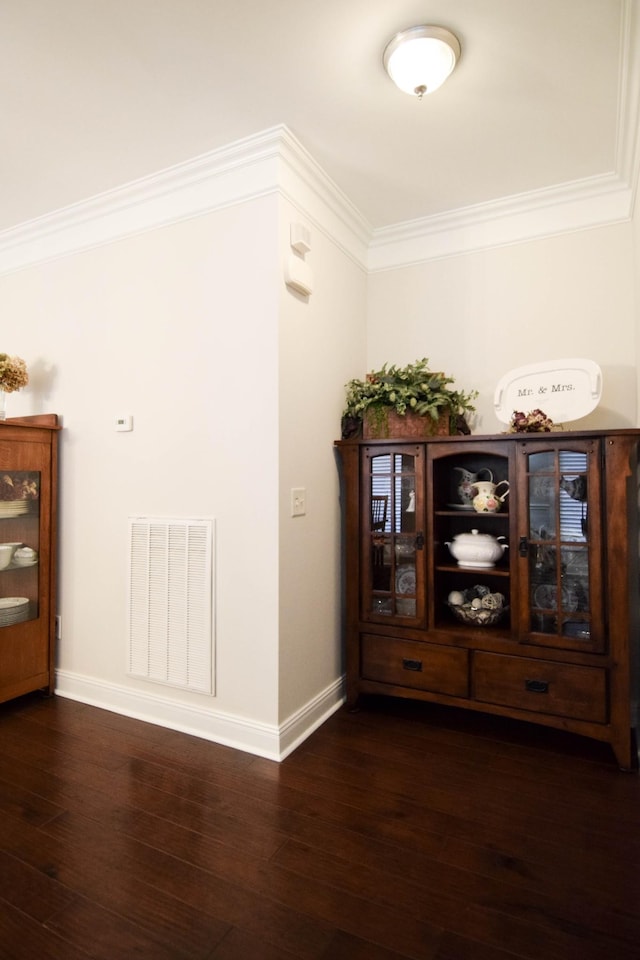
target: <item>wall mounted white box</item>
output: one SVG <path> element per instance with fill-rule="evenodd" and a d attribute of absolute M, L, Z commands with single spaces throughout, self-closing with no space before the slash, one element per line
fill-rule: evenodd
<path fill-rule="evenodd" d="M 290 245 L 297 253 L 303 256 L 310 251 L 311 247 L 310 230 L 299 223 L 292 223 L 290 226 Z"/>
<path fill-rule="evenodd" d="M 285 267 L 285 281 L 286 285 L 304 296 L 308 296 L 312 293 L 313 279 L 313 275 L 311 269 L 307 263 L 299 257 L 293 254 L 288 257 Z"/>

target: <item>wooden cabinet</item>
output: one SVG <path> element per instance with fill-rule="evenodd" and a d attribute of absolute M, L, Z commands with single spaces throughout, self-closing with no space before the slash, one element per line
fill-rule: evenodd
<path fill-rule="evenodd" d="M 417 442 L 345 440 L 337 443 L 343 511 L 344 575 L 347 704 L 354 708 L 361 694 L 374 693 L 428 700 L 554 726 L 609 743 L 622 769 L 638 769 L 638 699 L 640 695 L 638 467 L 639 430 L 435 438 Z M 494 483 L 504 498 L 497 511 L 478 512 L 464 497 L 462 481 L 470 476 Z M 496 554 L 488 561 L 473 549 L 477 543 Z M 471 560 L 456 547 L 472 544 Z"/>
<path fill-rule="evenodd" d="M 0 421 L 0 702 L 40 689 L 52 694 L 54 682 L 57 462 L 58 423 L 55 414 Z"/>

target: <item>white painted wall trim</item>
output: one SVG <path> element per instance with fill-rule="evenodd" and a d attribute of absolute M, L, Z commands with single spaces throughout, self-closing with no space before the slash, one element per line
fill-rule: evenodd
<path fill-rule="evenodd" d="M 632 193 L 630 217 L 633 213 L 640 163 L 640 6 L 636 0 L 623 0 L 620 47 L 621 45 L 621 66 L 618 97 L 619 102 L 615 165 L 621 182 L 629 184 Z"/>
<path fill-rule="evenodd" d="M 334 682 L 280 726 L 264 724 L 204 707 L 195 706 L 168 699 L 164 696 L 101 681 L 95 678 L 60 670 L 56 674 L 56 695 L 221 744 L 275 761 L 281 761 L 301 743 L 334 712 L 344 703 L 342 677 Z"/>
<path fill-rule="evenodd" d="M 447 212 L 440 215 L 381 228 L 373 232 L 368 263 L 369 271 L 379 271 L 482 250 L 630 220 L 633 214 L 640 164 L 640 6 L 636 0 L 624 0 L 620 35 L 621 65 L 618 95 L 619 106 L 614 170 L 607 174 Z"/>
<path fill-rule="evenodd" d="M 278 126 L 209 153 L 7 230 L 0 232 L 0 275 L 79 252 L 277 192 L 295 193 L 298 184 L 304 183 L 313 197 L 310 218 L 332 225 L 337 243 L 364 266 L 371 229 L 351 203 L 285 126 Z"/>
<path fill-rule="evenodd" d="M 154 229 L 277 192 L 293 202 L 315 228 L 321 229 L 364 269 L 374 272 L 629 220 L 633 213 L 640 161 L 640 13 L 635 0 L 625 0 L 620 40 L 621 66 L 615 169 L 606 174 L 373 230 L 349 199 L 327 175 L 286 126 L 281 125 L 40 218 L 0 232 L 0 275 Z"/>
<path fill-rule="evenodd" d="M 332 714 L 336 712 L 345 701 L 346 697 L 344 692 L 345 682 L 344 677 L 339 677 L 323 691 L 287 719 L 279 728 L 280 736 L 280 760 L 282 760 L 296 749 L 311 733 L 325 722 Z"/>
<path fill-rule="evenodd" d="M 629 220 L 632 212 L 633 192 L 631 187 L 612 174 L 459 209 L 447 213 L 374 230 L 369 251 L 368 267 L 370 272 L 393 269 L 421 262 L 475 252 L 481 250 Z"/>
<path fill-rule="evenodd" d="M 308 219 L 311 226 L 327 235 L 342 251 L 365 270 L 367 262 L 368 251 L 373 229 L 349 199 L 325 173 L 313 158 L 286 128 L 281 128 L 280 173 L 278 183 L 281 194 Z"/>
<path fill-rule="evenodd" d="M 208 213 L 277 192 L 287 198 L 307 217 L 311 225 L 329 235 L 348 256 L 370 272 L 396 268 L 485 249 L 628 220 L 632 213 L 635 187 L 613 174 L 481 204 L 374 230 L 286 127 L 277 127 L 195 159 L 0 233 L 0 276 Z M 637 158 L 639 150 L 628 147 L 621 157 L 627 165 Z M 630 100 L 637 114 L 637 97 Z"/>

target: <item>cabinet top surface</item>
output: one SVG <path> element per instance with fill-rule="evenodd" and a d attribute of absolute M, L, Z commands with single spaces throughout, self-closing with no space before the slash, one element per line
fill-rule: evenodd
<path fill-rule="evenodd" d="M 364 439 L 360 437 L 334 441 L 336 445 L 343 446 L 363 445 L 368 446 L 383 446 L 391 444 L 415 445 L 420 444 L 473 443 L 492 442 L 535 442 L 546 443 L 565 440 L 614 437 L 618 436 L 631 438 L 636 440 L 640 439 L 640 428 L 613 428 L 582 431 L 554 431 L 542 433 L 511 433 L 456 435 L 427 437 L 420 438 L 412 437 L 392 437 L 385 439 Z"/>
<path fill-rule="evenodd" d="M 61 428 L 57 414 L 42 414 L 17 418 L 10 418 L 0 421 L 0 429 L 13 428 L 37 428 L 55 430 L 60 430 Z"/>

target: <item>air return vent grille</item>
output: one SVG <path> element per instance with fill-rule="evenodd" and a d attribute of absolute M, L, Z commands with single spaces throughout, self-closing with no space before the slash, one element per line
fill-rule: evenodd
<path fill-rule="evenodd" d="M 129 517 L 129 576 L 128 617 L 129 621 L 128 674 L 179 688 L 211 694 L 213 690 L 213 520 Z"/>

